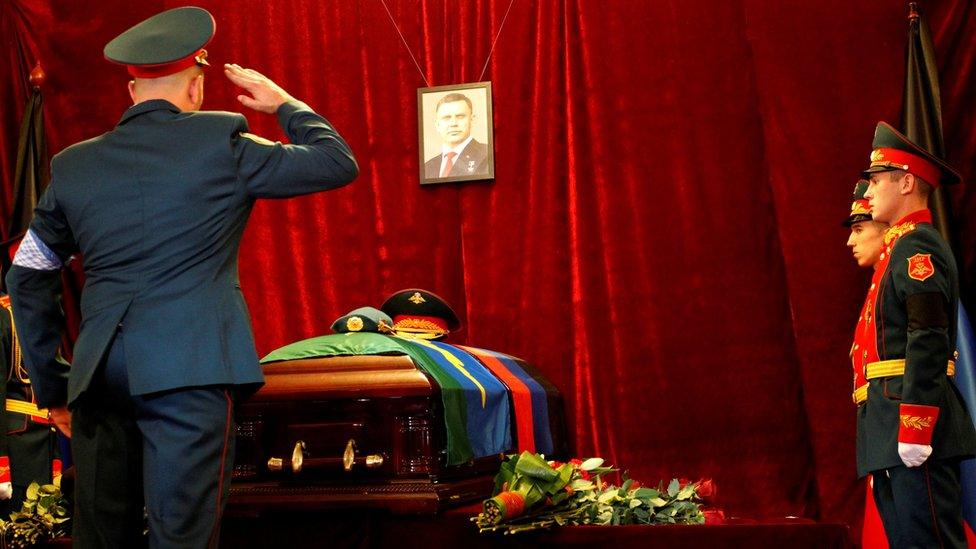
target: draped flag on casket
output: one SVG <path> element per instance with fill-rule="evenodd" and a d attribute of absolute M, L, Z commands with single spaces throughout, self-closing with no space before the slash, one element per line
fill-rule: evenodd
<path fill-rule="evenodd" d="M 511 448 L 511 422 L 509 396 L 505 386 L 482 365 L 471 357 L 450 346 L 418 339 L 397 339 L 420 369 L 434 377 L 441 386 L 442 393 L 449 391 L 455 394 L 453 405 L 456 412 L 460 404 L 463 408 L 461 415 L 470 455 L 464 455 L 451 441 L 449 427 L 448 464 L 461 463 L 470 459 L 504 452 Z M 456 400 L 458 393 L 462 397 L 461 401 Z M 451 388 L 445 391 L 445 384 Z"/>
<path fill-rule="evenodd" d="M 557 389 L 531 365 L 516 357 L 484 349 L 457 346 L 440 342 L 404 338 L 369 332 L 350 332 L 307 339 L 277 349 L 263 358 L 262 363 L 322 357 L 403 354 L 408 355 L 417 367 L 437 383 L 443 408 L 446 436 L 447 464 L 456 465 L 481 457 L 499 454 L 517 449 L 562 456 L 567 450 L 563 423 L 562 398 Z"/>
<path fill-rule="evenodd" d="M 519 453 L 526 451 L 548 455 L 553 454 L 554 448 L 550 431 L 548 393 L 542 385 L 522 367 L 514 357 L 488 350 L 465 346 L 457 346 L 461 349 L 469 353 L 480 361 L 508 387 L 511 393 L 516 420 L 516 436 Z"/>

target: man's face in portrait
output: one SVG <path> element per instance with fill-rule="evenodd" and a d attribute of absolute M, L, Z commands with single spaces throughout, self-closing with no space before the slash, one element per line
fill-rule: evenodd
<path fill-rule="evenodd" d="M 443 104 L 437 109 L 435 126 L 443 142 L 450 147 L 455 147 L 470 136 L 472 113 L 466 101 L 451 101 Z"/>

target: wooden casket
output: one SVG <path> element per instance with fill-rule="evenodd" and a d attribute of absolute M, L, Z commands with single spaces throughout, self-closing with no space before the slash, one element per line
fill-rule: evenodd
<path fill-rule="evenodd" d="M 360 354 L 290 359 L 263 364 L 267 384 L 239 408 L 236 455 L 228 512 L 259 512 L 265 510 L 351 508 L 377 508 L 399 513 L 435 513 L 445 508 L 488 497 L 503 454 L 526 449 L 540 452 L 524 420 L 531 399 L 538 417 L 541 398 L 546 417 L 536 418 L 534 432 L 550 437 L 545 444 L 554 457 L 564 457 L 567 448 L 560 395 L 533 368 L 518 360 L 544 388 L 531 396 L 511 392 L 521 383 L 508 374 L 494 375 L 507 396 L 498 397 L 492 425 L 479 424 L 479 431 L 505 430 L 488 443 L 472 442 L 473 453 L 458 454 L 458 438 L 445 416 L 455 408 L 442 385 L 449 385 L 425 358 L 406 354 Z M 438 343 L 439 349 L 425 342 L 429 353 L 461 353 L 461 348 Z M 463 380 L 476 380 L 475 364 L 465 362 Z M 481 420 L 468 415 L 468 427 Z M 485 408 L 485 390 L 480 390 L 481 406 Z M 478 393 L 474 394 L 473 407 L 478 409 Z M 336 334 L 314 339 L 342 338 Z"/>

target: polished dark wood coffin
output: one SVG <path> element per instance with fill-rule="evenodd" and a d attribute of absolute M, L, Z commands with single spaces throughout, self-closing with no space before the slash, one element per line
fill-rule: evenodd
<path fill-rule="evenodd" d="M 488 497 L 502 455 L 480 458 L 466 464 L 447 466 L 446 436 L 439 388 L 434 380 L 418 369 L 407 355 L 371 355 L 317 358 L 276 362 L 263 365 L 267 384 L 239 409 L 236 457 L 228 513 L 294 508 L 381 508 L 397 513 L 434 513 L 444 508 Z"/>

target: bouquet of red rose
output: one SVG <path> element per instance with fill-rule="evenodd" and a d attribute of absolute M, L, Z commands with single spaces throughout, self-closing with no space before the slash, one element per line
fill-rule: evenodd
<path fill-rule="evenodd" d="M 701 508 L 702 495 L 714 496 L 714 483 L 710 480 L 690 482 L 673 479 L 665 488 L 662 482 L 655 488 L 642 487 L 637 481 L 626 478 L 620 487 L 603 482 L 601 476 L 616 469 L 603 466 L 603 459 L 572 460 L 568 463 L 548 462 L 540 455 L 524 452 L 520 455 L 508 456 L 496 478 L 492 497 L 484 501 L 482 512 L 472 519 L 482 532 L 503 531 L 509 534 L 561 525 L 686 524 L 702 524 L 706 520 Z"/>

